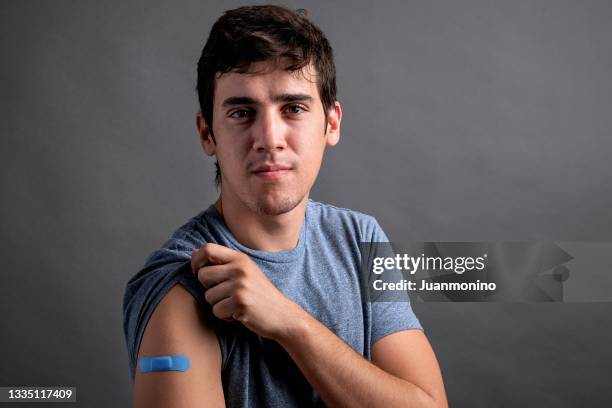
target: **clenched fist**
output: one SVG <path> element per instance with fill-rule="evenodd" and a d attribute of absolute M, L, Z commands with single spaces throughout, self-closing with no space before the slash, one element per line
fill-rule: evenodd
<path fill-rule="evenodd" d="M 213 306 L 213 314 L 220 319 L 231 321 L 238 321 L 260 336 L 277 340 L 283 336 L 299 321 L 299 317 L 306 313 L 301 307 L 284 296 L 270 281 L 254 262 L 245 254 L 218 244 L 206 243 L 199 249 L 192 252 L 191 270 L 206 289 L 204 296 L 206 301 Z"/>

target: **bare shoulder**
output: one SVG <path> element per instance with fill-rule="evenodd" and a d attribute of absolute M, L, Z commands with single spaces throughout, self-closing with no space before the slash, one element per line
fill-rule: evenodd
<path fill-rule="evenodd" d="M 173 371 L 145 373 L 136 372 L 134 388 L 134 407 L 171 407 L 182 408 L 198 406 L 224 407 L 224 400 L 221 379 L 221 353 L 216 334 L 204 317 L 196 299 L 182 285 L 176 285 L 171 289 L 157 306 L 146 327 L 140 347 L 138 357 L 177 354 L 186 355 L 190 361 L 190 368 L 184 372 Z"/>

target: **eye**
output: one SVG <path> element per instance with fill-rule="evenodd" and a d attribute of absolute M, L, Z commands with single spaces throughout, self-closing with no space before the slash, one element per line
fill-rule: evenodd
<path fill-rule="evenodd" d="M 231 111 L 228 116 L 231 118 L 240 119 L 244 119 L 252 117 L 253 113 L 254 112 L 250 109 L 238 109 Z"/>
<path fill-rule="evenodd" d="M 306 107 L 300 104 L 291 104 L 286 106 L 285 110 L 287 113 L 294 114 L 299 114 L 303 113 L 307 111 Z"/>

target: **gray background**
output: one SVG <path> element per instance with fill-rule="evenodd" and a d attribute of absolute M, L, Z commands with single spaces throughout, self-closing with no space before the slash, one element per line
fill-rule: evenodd
<path fill-rule="evenodd" d="M 177 227 L 216 199 L 212 162 L 201 153 L 194 125 L 196 62 L 210 27 L 221 11 L 240 3 L 186 2 L 3 1 L 0 9 L 2 184 L 0 385 L 77 385 L 80 406 L 128 406 L 130 399 L 128 361 L 122 331 L 121 302 L 126 281 L 139 269 L 147 255 Z M 306 7 L 335 47 L 340 95 L 345 112 L 341 143 L 328 153 L 312 198 L 374 214 L 393 241 L 612 240 L 611 131 L 612 127 L 612 3 L 605 1 L 455 1 L 447 0 L 358 5 L 350 2 L 287 3 L 294 7 Z M 440 360 L 451 406 L 610 406 L 612 399 L 609 382 L 612 367 L 610 303 L 531 304 L 477 304 L 423 303 L 414 305 Z"/>

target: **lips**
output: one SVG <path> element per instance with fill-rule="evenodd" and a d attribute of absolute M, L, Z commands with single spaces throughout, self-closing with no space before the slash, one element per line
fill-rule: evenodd
<path fill-rule="evenodd" d="M 267 180 L 275 180 L 283 177 L 289 173 L 292 168 L 288 165 L 275 163 L 265 163 L 256 166 L 252 171 L 253 174 L 259 178 Z"/>
<path fill-rule="evenodd" d="M 291 166 L 289 166 L 281 164 L 262 164 L 257 166 L 256 166 L 252 172 L 257 174 L 258 173 L 267 173 L 278 172 L 287 170 L 291 170 Z"/>

